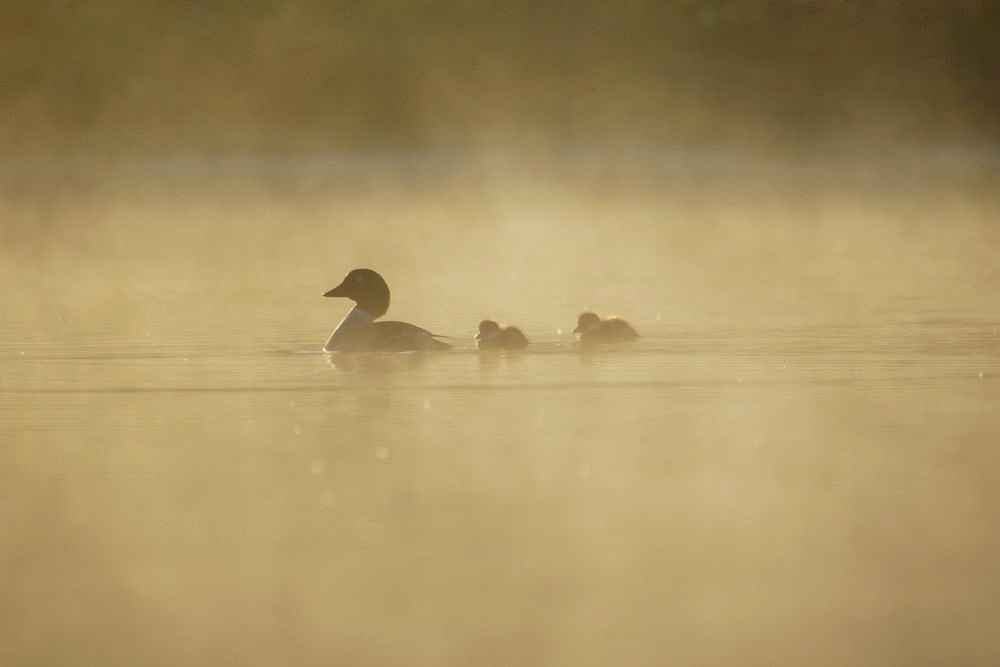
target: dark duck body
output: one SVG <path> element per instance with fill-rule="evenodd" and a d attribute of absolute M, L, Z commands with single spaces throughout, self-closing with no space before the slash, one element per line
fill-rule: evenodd
<path fill-rule="evenodd" d="M 483 320 L 479 325 L 475 338 L 478 350 L 510 350 L 523 349 L 529 345 L 529 340 L 521 330 L 514 326 L 501 326 L 492 320 Z"/>
<path fill-rule="evenodd" d="M 344 297 L 353 300 L 357 304 L 343 319 L 324 346 L 324 351 L 384 351 L 388 352 L 442 350 L 450 349 L 450 345 L 438 339 L 435 334 L 412 324 L 396 321 L 375 321 L 387 312 L 390 299 L 389 289 L 383 278 L 375 271 L 368 269 L 353 269 L 339 285 L 324 293 L 323 297 Z"/>
<path fill-rule="evenodd" d="M 637 339 L 639 335 L 634 328 L 621 318 L 615 317 L 601 319 L 598 314 L 591 312 L 584 312 L 579 316 L 577 325 L 573 332 L 579 334 L 581 343 L 589 344 L 596 343 L 607 343 L 622 342 Z"/>

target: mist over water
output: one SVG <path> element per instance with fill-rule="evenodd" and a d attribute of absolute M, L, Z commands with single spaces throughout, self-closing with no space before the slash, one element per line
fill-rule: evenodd
<path fill-rule="evenodd" d="M 937 317 L 971 309 L 996 314 L 990 289 L 998 270 L 995 190 L 978 165 L 972 177 L 937 164 L 916 175 L 906 173 L 906 157 L 888 159 L 863 172 L 853 163 L 823 165 L 814 173 L 764 158 L 723 155 L 719 166 L 698 167 L 699 154 L 670 156 L 680 164 L 585 165 L 574 159 L 526 165 L 492 164 L 466 157 L 408 165 L 405 155 L 367 159 L 349 155 L 298 161 L 285 158 L 194 162 L 128 161 L 96 173 L 71 165 L 76 178 L 16 175 L 43 182 L 36 192 L 8 197 L 7 296 L 13 303 L 11 327 L 40 328 L 58 315 L 80 324 L 112 318 L 130 330 L 156 330 L 158 322 L 198 318 L 200 326 L 237 321 L 248 331 L 281 323 L 309 329 L 331 327 L 346 309 L 346 302 L 316 299 L 352 268 L 365 265 L 383 273 L 392 288 L 391 318 L 428 320 L 453 337 L 466 335 L 484 315 L 518 320 L 547 332 L 570 328 L 582 308 L 627 314 L 648 325 L 705 323 L 743 326 Z M 252 344 L 253 336 L 242 335 L 233 344 Z M 915 312 L 906 299 L 922 301 Z"/>
<path fill-rule="evenodd" d="M 0 152 L 0 308 L 0 664 L 105 664 L 993 664 L 1000 660 L 996 529 L 1000 378 L 997 95 L 988 77 L 990 3 L 686 2 L 516 12 L 484 2 L 345 9 L 311 2 L 123 6 L 67 2 L 9 11 L 1 60 L 10 65 Z M 387 316 L 451 337 L 450 353 L 326 355 L 319 350 L 351 302 L 320 297 L 357 266 L 379 270 L 393 291 Z M 584 351 L 569 333 L 584 308 L 626 318 L 642 336 L 628 345 Z M 523 353 L 476 353 L 473 336 L 482 318 L 519 325 L 533 342 Z"/>

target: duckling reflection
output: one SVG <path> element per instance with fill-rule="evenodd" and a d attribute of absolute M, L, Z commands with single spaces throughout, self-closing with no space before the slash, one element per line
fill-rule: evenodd
<path fill-rule="evenodd" d="M 501 326 L 493 320 L 483 320 L 479 325 L 475 338 L 478 350 L 482 351 L 491 350 L 512 350 L 523 349 L 529 345 L 529 340 L 521 330 L 514 326 Z"/>
<path fill-rule="evenodd" d="M 573 329 L 572 333 L 579 334 L 580 342 L 584 344 L 596 344 L 622 342 L 636 339 L 640 336 L 633 327 L 619 317 L 613 317 L 602 319 L 596 312 L 585 311 L 578 318 L 577 326 Z"/>

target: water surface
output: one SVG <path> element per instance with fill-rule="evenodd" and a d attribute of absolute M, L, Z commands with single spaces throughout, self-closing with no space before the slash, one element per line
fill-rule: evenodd
<path fill-rule="evenodd" d="M 349 177 L 305 164 L 291 182 L 250 174 L 109 177 L 42 195 L 9 195 L 4 297 L 11 319 L 0 334 L 0 595 L 0 655 L 4 664 L 737 664 L 741 665 L 996 664 L 1000 544 L 994 525 L 1000 505 L 1000 309 L 996 307 L 995 202 L 965 176 L 913 202 L 910 181 L 876 195 L 849 177 L 834 187 L 804 186 L 800 178 L 737 185 L 686 187 L 702 177 L 668 171 L 636 183 L 603 175 L 519 179 L 504 171 L 447 182 L 376 173 Z M 349 304 L 318 297 L 359 264 L 381 269 L 394 289 L 390 314 L 453 337 L 454 351 L 438 354 L 324 355 L 318 349 Z M 636 344 L 582 351 L 567 332 L 584 306 L 626 315 L 643 336 Z M 521 354 L 478 354 L 471 345 L 476 323 L 487 316 L 520 324 L 535 343 Z"/>

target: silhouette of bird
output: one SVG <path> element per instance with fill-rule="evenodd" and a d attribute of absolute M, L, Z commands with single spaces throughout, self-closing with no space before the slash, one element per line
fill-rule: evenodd
<path fill-rule="evenodd" d="M 439 336 L 412 324 L 398 321 L 375 321 L 387 312 L 390 299 L 390 290 L 381 275 L 371 269 L 360 268 L 350 271 L 340 284 L 323 294 L 324 297 L 344 297 L 353 300 L 356 306 L 347 313 L 324 346 L 324 351 L 390 351 L 447 350 L 451 345 L 439 340 Z"/>
<path fill-rule="evenodd" d="M 478 350 L 495 350 L 499 349 L 508 350 L 522 349 L 529 345 L 529 340 L 521 330 L 514 326 L 501 326 L 492 320 L 483 320 L 479 325 L 475 338 Z"/>
<path fill-rule="evenodd" d="M 586 311 L 579 316 L 576 328 L 571 332 L 579 334 L 581 343 L 605 343 L 622 342 L 637 339 L 639 335 L 634 328 L 621 318 L 615 317 L 601 319 L 599 315 L 593 312 Z"/>

